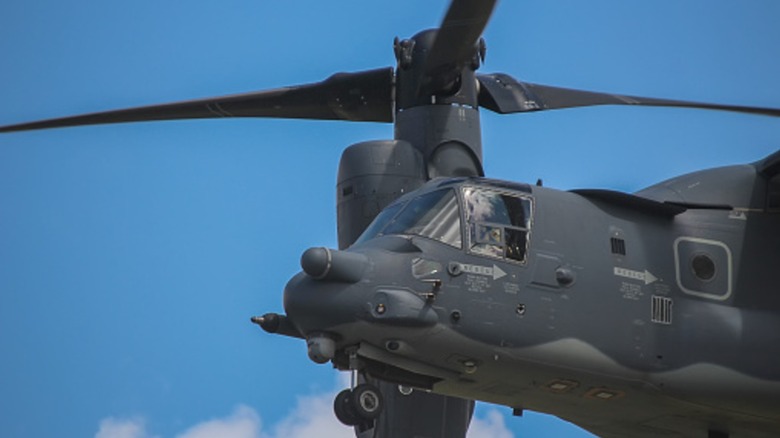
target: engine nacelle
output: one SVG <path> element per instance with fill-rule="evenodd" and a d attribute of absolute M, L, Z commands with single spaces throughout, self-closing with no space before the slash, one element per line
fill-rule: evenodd
<path fill-rule="evenodd" d="M 408 142 L 401 140 L 379 140 L 359 143 L 351 146 L 343 152 L 339 166 L 337 190 L 338 238 L 340 249 L 345 249 L 353 243 L 382 209 L 404 194 L 419 187 L 426 181 L 423 156 Z"/>

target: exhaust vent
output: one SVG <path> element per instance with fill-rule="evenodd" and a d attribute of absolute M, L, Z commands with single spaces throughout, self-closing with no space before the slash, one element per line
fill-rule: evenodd
<path fill-rule="evenodd" d="M 621 255 L 626 255 L 626 249 L 625 242 L 623 239 L 615 237 L 610 238 L 611 250 L 612 254 Z"/>
<path fill-rule="evenodd" d="M 658 296 L 652 296 L 651 322 L 668 325 L 672 324 L 672 314 L 673 300 L 670 298 Z"/>

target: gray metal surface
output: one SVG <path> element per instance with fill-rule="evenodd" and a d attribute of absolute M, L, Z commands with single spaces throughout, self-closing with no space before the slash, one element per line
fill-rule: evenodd
<path fill-rule="evenodd" d="M 647 214 L 619 205 L 542 187 L 532 187 L 533 215 L 525 263 L 471 252 L 466 215 L 462 215 L 464 248 L 457 248 L 430 238 L 408 235 L 371 238 L 349 249 L 367 255 L 374 267 L 358 285 L 327 286 L 339 290 L 338 299 L 304 276 L 291 281 L 285 293 L 287 313 L 298 322 L 314 308 L 328 308 L 328 318 L 312 324 L 331 327 L 344 345 L 361 344 L 365 358 L 430 378 L 434 392 L 551 413 L 604 436 L 688 436 L 716 428 L 730 431 L 733 436 L 771 436 L 780 432 L 780 312 L 771 280 L 742 275 L 741 269 L 749 264 L 752 272 L 771 272 L 780 262 L 780 216 L 758 209 L 689 209 L 673 218 Z M 492 190 L 527 199 L 530 193 L 493 186 L 478 178 L 452 181 L 453 190 L 485 185 Z M 715 268 L 712 280 L 697 278 L 691 265 L 693 254 L 710 257 Z M 417 251 L 394 251 L 396 239 L 409 239 Z M 437 179 L 408 197 L 442 189 Z M 432 268 L 422 277 L 414 268 L 422 259 Z M 724 172 L 718 169 L 698 174 L 702 182 Z M 427 279 L 441 280 L 441 287 L 433 292 Z M 758 175 L 749 185 L 765 186 L 766 180 Z M 762 254 L 762 259 L 746 253 L 747 247 Z M 385 313 L 374 311 L 381 300 Z M 761 243 L 752 233 L 760 228 Z M 382 299 L 390 292 L 396 300 Z M 737 205 L 749 205 L 749 197 Z M 373 361 L 365 369 L 371 375 Z"/>
<path fill-rule="evenodd" d="M 352 145 L 343 153 L 337 184 L 339 249 L 312 248 L 302 255 L 302 271 L 290 280 L 283 295 L 287 315 L 269 314 L 251 319 L 269 332 L 306 340 L 310 359 L 359 374 L 362 384 L 376 385 L 384 396 L 369 397 L 373 409 L 384 399 L 384 411 L 378 418 L 355 410 L 354 400 L 335 406 L 361 438 L 465 437 L 476 400 L 553 414 L 605 437 L 705 436 L 772 437 L 780 435 L 780 301 L 774 272 L 780 264 L 780 151 L 758 162 L 685 174 L 632 194 L 596 189 L 569 192 L 484 178 L 479 107 L 504 114 L 608 104 L 686 107 L 780 116 L 780 110 L 608 94 L 526 83 L 504 74 L 476 74 L 487 49 L 481 37 L 496 1 L 453 0 L 440 26 L 394 42 L 397 67 L 334 75 L 321 82 L 260 92 L 89 114 L 0 127 L 0 132 L 134 121 L 232 117 L 277 117 L 395 122 L 395 138 Z"/>

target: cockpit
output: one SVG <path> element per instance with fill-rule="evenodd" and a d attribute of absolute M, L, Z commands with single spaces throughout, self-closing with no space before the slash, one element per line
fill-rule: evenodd
<path fill-rule="evenodd" d="M 367 228 L 356 243 L 360 243 L 385 235 L 413 235 L 435 240 L 459 249 L 465 249 L 472 254 L 519 263 L 525 263 L 533 209 L 533 200 L 527 186 L 498 184 L 484 179 L 468 178 L 448 183 L 432 182 L 422 188 L 403 197 L 383 210 Z"/>

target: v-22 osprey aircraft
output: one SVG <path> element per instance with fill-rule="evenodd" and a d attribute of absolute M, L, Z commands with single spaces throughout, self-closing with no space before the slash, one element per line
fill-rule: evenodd
<path fill-rule="evenodd" d="M 780 299 L 774 274 L 780 265 L 780 151 L 754 163 L 701 171 L 665 181 L 633 194 L 604 190 L 559 191 L 545 186 L 487 179 L 483 173 L 479 107 L 504 114 L 609 104 L 688 107 L 780 117 L 780 110 L 597 93 L 523 82 L 505 74 L 477 74 L 487 51 L 481 35 L 496 5 L 496 0 L 452 0 L 440 27 L 393 43 L 397 66 L 361 72 L 336 74 L 321 82 L 267 91 L 89 114 L 1 127 L 1 132 L 119 122 L 226 117 L 274 117 L 383 122 L 395 123 L 395 139 L 354 144 L 344 151 L 338 174 L 338 249 L 310 248 L 301 256 L 301 271 L 284 287 L 284 314 L 268 313 L 251 319 L 268 332 L 305 339 L 310 360 L 352 373 L 352 384 L 334 399 L 334 414 L 360 437 L 465 437 L 476 400 L 508 406 L 519 416 L 525 409 L 556 415 L 602 437 L 780 437 Z"/>

